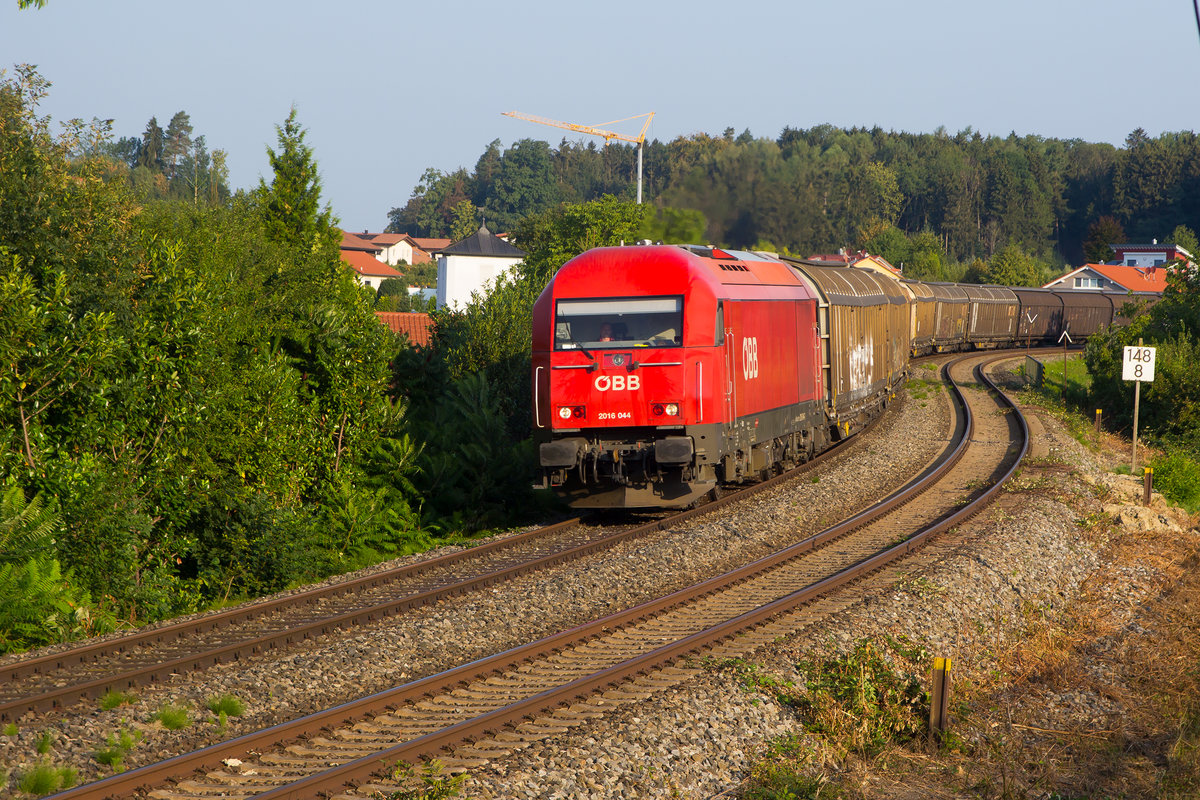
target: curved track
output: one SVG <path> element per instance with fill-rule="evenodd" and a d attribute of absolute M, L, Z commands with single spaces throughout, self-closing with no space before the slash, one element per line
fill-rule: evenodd
<path fill-rule="evenodd" d="M 84 644 L 51 654 L 0 665 L 0 721 L 14 720 L 29 711 L 46 712 L 65 708 L 78 701 L 155 682 L 175 674 L 245 658 L 269 650 L 290 647 L 305 640 L 399 614 L 575 559 L 581 558 L 703 515 L 813 470 L 844 448 L 837 447 L 790 471 L 696 508 L 638 525 L 600 527 L 584 524 L 577 518 L 508 537 L 495 539 L 460 551 L 343 582 L 338 582 L 185 621 Z M 860 439 L 855 436 L 845 444 L 852 445 Z"/>
<path fill-rule="evenodd" d="M 907 555 L 939 531 L 953 527 L 983 508 L 1020 462 L 1028 446 L 1028 430 L 1019 412 L 998 391 L 986 389 L 975 379 L 971 364 L 996 357 L 966 356 L 947 367 L 960 407 L 956 439 L 920 477 L 881 503 L 836 526 L 738 570 L 659 599 L 533 643 L 336 708 L 62 793 L 61 798 L 129 797 L 151 785 L 156 798 L 246 797 L 297 798 L 344 791 L 348 785 L 370 790 L 372 777 L 386 764 L 435 756 L 457 745 L 456 757 L 485 758 L 603 712 L 606 701 L 628 689 L 674 681 L 671 664 L 681 657 L 717 648 L 735 636 L 742 652 L 777 637 L 790 623 L 789 615 L 847 583 Z"/>

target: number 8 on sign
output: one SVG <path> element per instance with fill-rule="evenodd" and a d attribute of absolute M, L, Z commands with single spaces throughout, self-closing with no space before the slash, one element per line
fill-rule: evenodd
<path fill-rule="evenodd" d="M 1124 348 L 1122 376 L 1124 381 L 1154 382 L 1156 348 L 1141 346 L 1129 346 Z"/>

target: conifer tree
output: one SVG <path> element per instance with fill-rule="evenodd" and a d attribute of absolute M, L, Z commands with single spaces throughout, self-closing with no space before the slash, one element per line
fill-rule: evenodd
<path fill-rule="evenodd" d="M 151 117 L 146 126 L 142 139 L 137 162 L 137 166 L 144 166 L 153 172 L 161 172 L 163 168 L 163 154 L 164 132 L 157 122 L 156 117 Z"/>
<path fill-rule="evenodd" d="M 166 130 L 163 146 L 163 159 L 166 165 L 168 176 L 172 181 L 175 177 L 181 161 L 191 149 L 193 128 L 191 124 L 189 115 L 184 111 L 179 111 L 172 118 Z"/>
<path fill-rule="evenodd" d="M 275 240 L 304 245 L 313 249 L 336 245 L 337 234 L 331 208 L 327 205 L 320 209 L 320 181 L 312 150 L 304 141 L 306 130 L 298 123 L 294 106 L 283 126 L 276 126 L 279 144 L 279 150 L 267 149 L 268 156 L 274 175 L 270 186 L 261 178 L 258 192 L 268 234 Z"/>

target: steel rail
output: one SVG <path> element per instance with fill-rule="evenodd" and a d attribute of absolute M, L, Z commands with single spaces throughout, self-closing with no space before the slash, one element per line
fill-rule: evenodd
<path fill-rule="evenodd" d="M 321 618 L 276 631 L 194 651 L 184 655 L 127 668 L 95 678 L 37 690 L 35 695 L 0 700 L 0 720 L 12 720 L 29 711 L 47 712 L 115 690 L 121 691 L 155 682 L 173 674 L 209 667 L 405 612 L 596 553 L 707 514 L 810 472 L 844 450 L 844 444 L 860 441 L 856 436 L 777 476 L 742 488 L 709 503 L 494 571 L 484 572 L 424 591 Z M 332 598 L 408 579 L 439 569 L 464 563 L 570 529 L 581 523 L 578 517 L 549 526 L 490 541 L 463 550 L 348 581 L 322 586 L 274 599 L 75 648 L 1 666 L 0 676 L 8 681 L 91 662 L 140 647 L 163 644 L 291 610 Z M 861 433 L 871 429 L 882 417 L 881 413 Z"/>
<path fill-rule="evenodd" d="M 954 467 L 969 445 L 975 423 L 968 403 L 946 369 L 961 415 L 955 430 L 959 438 L 951 451 L 949 444 L 937 464 L 887 499 L 841 523 L 734 572 L 705 581 L 696 586 L 510 650 L 334 708 L 55 795 L 56 799 L 127 796 L 142 786 L 164 783 L 170 777 L 215 767 L 232 754 L 288 744 L 321 730 L 385 711 L 414 700 L 495 675 L 542 655 L 594 637 L 602 630 L 623 626 L 744 580 L 851 531 L 916 497 Z M 977 367 L 977 373 L 1016 414 L 1023 446 L 1004 475 L 970 504 L 955 511 L 903 541 L 836 574 L 756 609 L 610 668 L 541 693 L 523 701 L 260 794 L 260 798 L 309 797 L 367 779 L 380 771 L 381 762 L 410 761 L 433 755 L 455 743 L 474 738 L 641 673 L 664 666 L 684 654 L 697 652 L 801 605 L 913 551 L 938 532 L 951 528 L 985 507 L 1017 467 L 1028 448 L 1028 427 L 1014 406 Z"/>
<path fill-rule="evenodd" d="M 201 617 L 134 632 L 121 637 L 86 644 L 56 653 L 0 665 L 0 677 L 9 680 L 69 665 L 94 661 L 98 655 L 116 653 L 148 644 L 159 644 L 253 619 L 304 603 L 312 604 L 328 598 L 379 586 L 398 579 L 411 577 L 455 562 L 468 553 L 475 557 L 513 544 L 568 529 L 580 523 L 580 518 L 576 517 L 549 526 L 467 547 L 463 550 L 385 571 L 213 613 Z"/>

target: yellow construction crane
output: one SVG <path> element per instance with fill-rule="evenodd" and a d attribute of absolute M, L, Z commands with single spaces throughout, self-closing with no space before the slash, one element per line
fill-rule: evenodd
<path fill-rule="evenodd" d="M 613 139 L 635 143 L 638 147 L 637 203 L 642 203 L 642 171 L 645 134 L 656 112 L 649 112 L 622 119 L 601 123 L 599 125 L 611 125 L 645 117 L 645 122 L 636 138 L 594 126 L 559 121 L 514 111 L 501 112 L 507 116 L 549 126 L 557 127 L 603 138 L 606 144 Z"/>

